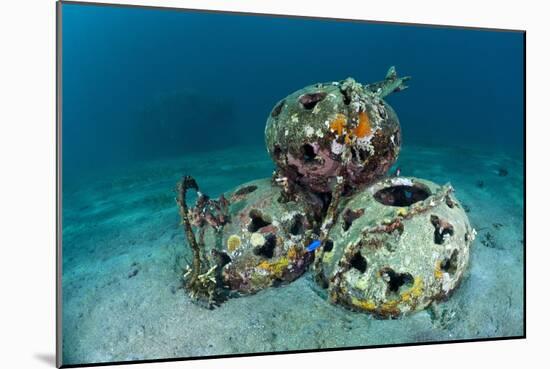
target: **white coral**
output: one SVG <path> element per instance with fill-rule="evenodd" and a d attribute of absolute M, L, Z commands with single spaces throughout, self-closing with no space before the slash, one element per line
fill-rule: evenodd
<path fill-rule="evenodd" d="M 373 136 L 371 133 L 371 135 L 363 137 L 357 138 L 356 141 L 356 145 L 362 149 L 367 151 L 372 154 L 374 153 L 374 148 L 371 142 Z"/>
<path fill-rule="evenodd" d="M 339 143 L 335 140 L 333 140 L 331 144 L 331 152 L 335 154 L 335 155 L 339 155 L 343 152 L 344 148 L 344 145 Z"/>
<path fill-rule="evenodd" d="M 413 186 L 413 182 L 410 179 L 402 177 L 395 177 L 397 178 L 392 178 L 392 185 L 397 186 Z"/>
<path fill-rule="evenodd" d="M 264 245 L 265 241 L 265 240 L 264 236 L 260 233 L 253 233 L 250 240 L 251 244 L 251 245 L 255 247 Z"/>

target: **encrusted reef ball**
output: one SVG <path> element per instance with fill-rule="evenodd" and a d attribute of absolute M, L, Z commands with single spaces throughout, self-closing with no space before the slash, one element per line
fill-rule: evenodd
<path fill-rule="evenodd" d="M 205 236 L 205 245 L 216 245 L 216 253 L 223 255 L 227 263 L 222 270 L 222 281 L 232 290 L 244 294 L 251 294 L 268 287 L 291 282 L 303 274 L 312 259 L 312 255 L 305 250 L 306 238 L 310 236 L 313 223 L 305 204 L 291 201 L 283 203 L 278 201 L 281 191 L 279 187 L 273 186 L 270 179 L 261 179 L 244 184 L 223 195 L 230 201 L 229 215 L 231 219 L 220 234 L 209 228 Z"/>
<path fill-rule="evenodd" d="M 353 79 L 349 78 L 340 82 L 320 83 L 306 87 L 291 94 L 276 104 L 268 118 L 265 131 L 267 149 L 278 168 L 281 175 L 315 192 L 330 192 L 338 176 L 342 176 L 348 185 L 353 188 L 361 188 L 384 175 L 397 158 L 400 146 L 400 126 L 397 116 L 391 107 L 375 93 Z"/>
<path fill-rule="evenodd" d="M 422 179 L 395 177 L 382 180 L 350 198 L 343 206 L 336 223 L 329 234 L 329 240 L 322 251 L 320 268 L 315 271 L 328 289 L 331 301 L 356 310 L 369 312 L 383 318 L 393 318 L 405 313 L 423 309 L 433 301 L 445 298 L 458 286 L 468 263 L 470 245 L 475 237 L 475 230 L 471 228 L 466 214 L 457 200 L 450 185 L 440 186 Z"/>

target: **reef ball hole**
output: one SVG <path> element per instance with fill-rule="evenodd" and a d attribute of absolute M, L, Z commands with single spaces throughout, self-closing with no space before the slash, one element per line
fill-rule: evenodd
<path fill-rule="evenodd" d="M 374 198 L 379 202 L 385 205 L 391 206 L 404 207 L 409 206 L 417 202 L 422 201 L 429 197 L 431 194 L 428 188 L 426 188 L 416 185 L 411 186 L 407 185 L 399 185 L 397 186 L 393 186 L 381 189 L 374 194 Z"/>
<path fill-rule="evenodd" d="M 225 252 L 224 251 L 220 251 L 213 249 L 211 253 L 213 257 L 216 262 L 217 266 L 221 268 L 222 267 L 228 264 L 232 261 L 231 257 Z"/>
<path fill-rule="evenodd" d="M 434 243 L 440 245 L 444 243 L 446 235 L 453 236 L 454 232 L 454 228 L 452 224 L 445 220 L 440 218 L 435 215 L 431 215 L 430 220 L 435 229 L 434 232 Z"/>
<path fill-rule="evenodd" d="M 331 239 L 327 239 L 324 246 L 323 247 L 323 251 L 326 252 L 331 252 L 333 249 L 333 241 Z"/>
<path fill-rule="evenodd" d="M 275 247 L 276 247 L 277 240 L 275 235 L 271 234 L 270 234 L 265 237 L 266 241 L 265 242 L 262 246 L 256 247 L 253 251 L 255 255 L 260 256 L 267 258 L 269 258 L 273 257 Z"/>
<path fill-rule="evenodd" d="M 275 145 L 273 150 L 273 154 L 275 159 L 278 160 L 280 159 L 282 154 L 282 150 L 279 145 Z"/>
<path fill-rule="evenodd" d="M 360 217 L 364 214 L 364 209 L 362 209 L 352 210 L 348 208 L 346 209 L 345 209 L 342 216 L 343 218 L 343 222 L 342 227 L 344 231 L 348 231 L 354 221 Z"/>
<path fill-rule="evenodd" d="M 304 144 L 302 147 L 302 149 L 303 161 L 307 163 L 310 162 L 314 161 L 316 155 L 313 146 L 309 144 Z"/>
<path fill-rule="evenodd" d="M 388 286 L 388 290 L 391 292 L 398 292 L 402 286 L 410 287 L 413 285 L 414 279 L 411 274 L 407 273 L 396 273 L 393 269 L 389 268 L 383 268 L 380 273 L 386 282 Z"/>
<path fill-rule="evenodd" d="M 367 268 L 367 263 L 366 259 L 362 256 L 360 252 L 356 252 L 352 257 L 350 260 L 350 265 L 362 273 L 366 273 L 365 272 Z"/>
<path fill-rule="evenodd" d="M 443 270 L 451 275 L 455 274 L 458 267 L 458 252 L 455 248 L 452 253 L 450 258 L 447 258 L 441 262 L 441 270 Z"/>
<path fill-rule="evenodd" d="M 301 105 L 302 105 L 304 109 L 309 110 L 313 109 L 316 105 L 318 103 L 324 99 L 327 95 L 327 93 L 323 92 L 319 92 L 315 93 L 311 93 L 302 95 L 299 97 L 299 101 Z"/>
<path fill-rule="evenodd" d="M 256 209 L 252 209 L 249 214 L 250 219 L 251 217 L 251 221 L 248 227 L 248 231 L 253 233 L 257 231 L 262 228 L 271 224 L 271 220 L 270 217 L 262 215 L 260 211 Z"/>
<path fill-rule="evenodd" d="M 357 163 L 363 164 L 368 158 L 369 157 L 369 153 L 367 150 L 359 149 L 356 150 L 356 149 L 352 147 L 351 149 L 352 159 Z"/>
<path fill-rule="evenodd" d="M 300 214 L 296 214 L 293 218 L 290 226 L 290 230 L 289 230 L 292 235 L 300 235 L 304 233 L 304 216 Z"/>
<path fill-rule="evenodd" d="M 271 117 L 275 118 L 276 117 L 279 115 L 280 115 L 281 112 L 285 102 L 285 100 L 282 100 L 274 107 L 271 113 Z"/>
<path fill-rule="evenodd" d="M 370 155 L 368 150 L 359 149 L 358 152 L 360 161 L 363 163 L 368 159 Z"/>

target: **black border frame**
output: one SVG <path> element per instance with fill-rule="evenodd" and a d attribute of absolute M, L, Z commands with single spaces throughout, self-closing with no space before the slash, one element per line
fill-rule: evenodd
<path fill-rule="evenodd" d="M 448 25 L 354 19 L 278 14 L 260 13 L 236 11 L 182 8 L 146 5 L 138 5 L 77 1 L 68 0 L 57 0 L 56 5 L 56 92 L 56 224 L 56 368 L 71 368 L 168 362 L 248 357 L 259 356 L 296 354 L 382 348 L 422 346 L 461 343 L 501 341 L 527 339 L 527 297 L 526 271 L 527 267 L 526 256 L 527 234 L 526 230 L 527 218 L 526 194 L 527 156 L 526 147 L 527 143 L 526 128 L 527 111 L 526 82 L 527 30 Z M 516 32 L 523 34 L 523 175 L 523 210 L 524 214 L 523 227 L 523 335 L 514 336 L 465 339 L 442 341 L 433 341 L 346 347 L 266 352 L 261 352 L 170 358 L 75 364 L 62 365 L 62 285 L 61 281 L 62 269 L 62 169 L 61 161 L 62 157 L 62 4 L 68 4 L 124 8 L 140 8 L 170 11 L 223 14 L 320 20 L 339 22 L 366 23 L 453 29 L 465 29 L 483 31 Z"/>

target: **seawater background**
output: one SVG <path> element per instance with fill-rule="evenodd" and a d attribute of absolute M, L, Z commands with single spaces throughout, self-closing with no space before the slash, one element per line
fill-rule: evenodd
<path fill-rule="evenodd" d="M 62 136 L 63 204 L 63 355 L 65 363 L 75 363 L 302 349 L 451 339 L 521 335 L 523 331 L 523 34 L 516 32 L 459 29 L 369 23 L 70 4 L 63 4 L 63 103 Z M 349 312 L 323 301 L 308 275 L 289 286 L 230 301 L 213 312 L 196 307 L 177 289 L 185 243 L 173 197 L 175 183 L 183 173 L 195 175 L 204 191 L 214 196 L 247 180 L 270 176 L 273 167 L 264 149 L 263 135 L 266 117 L 277 100 L 308 84 L 352 77 L 365 83 L 381 80 L 390 66 L 395 64 L 399 75 L 411 75 L 410 89 L 386 98 L 400 117 L 404 143 L 399 165 L 405 175 L 419 176 L 440 183 L 452 181 L 460 200 L 471 208 L 470 219 L 481 234 L 472 248 L 471 271 L 453 298 L 439 308 L 397 321 L 376 321 L 363 314 Z M 507 168 L 509 176 L 498 177 L 499 168 Z M 482 243 L 489 233 L 495 242 Z"/>

